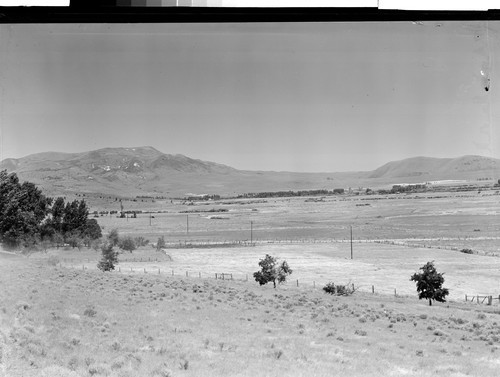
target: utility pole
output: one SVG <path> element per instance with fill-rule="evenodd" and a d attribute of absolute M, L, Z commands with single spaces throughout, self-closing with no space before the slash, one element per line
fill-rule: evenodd
<path fill-rule="evenodd" d="M 149 224 L 151 227 L 152 223 L 152 215 L 150 211 L 149 214 L 150 215 L 149 218 Z"/>
<path fill-rule="evenodd" d="M 251 246 L 253 243 L 253 221 L 249 222 L 251 223 Z"/>
<path fill-rule="evenodd" d="M 352 229 L 352 224 L 350 227 L 350 237 L 351 253 L 351 261 L 353 258 L 353 244 Z"/>

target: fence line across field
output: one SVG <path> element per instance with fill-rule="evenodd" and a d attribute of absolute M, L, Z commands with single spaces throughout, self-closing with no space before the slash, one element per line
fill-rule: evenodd
<path fill-rule="evenodd" d="M 235 274 L 226 272 L 210 273 L 195 272 L 186 270 L 181 271 L 169 268 L 168 269 L 139 267 L 135 266 L 129 267 L 116 266 L 113 272 L 122 273 L 137 273 L 166 276 L 180 276 L 190 278 L 209 279 L 213 278 L 217 280 L 235 280 L 248 282 L 252 280 L 252 274 Z M 348 283 L 347 286 L 352 287 L 353 292 L 355 290 L 366 293 L 379 294 L 394 294 L 395 297 L 402 296 L 406 296 L 406 294 L 400 295 L 398 293 L 397 288 L 381 288 L 376 289 L 374 285 L 361 286 L 355 287 L 354 284 Z M 465 302 L 472 302 L 476 301 L 477 304 L 493 305 L 493 300 L 497 300 L 500 305 L 500 294 L 498 297 L 490 295 L 465 295 Z M 309 281 L 305 282 L 298 279 L 290 279 L 287 284 L 293 287 L 309 287 L 314 289 L 321 288 L 324 283 L 315 281 Z M 98 270 L 97 266 L 92 265 L 90 266 L 84 264 L 78 265 L 73 264 L 69 266 L 60 262 L 59 267 L 70 267 L 74 269 L 89 270 Z"/>
<path fill-rule="evenodd" d="M 475 299 L 477 304 L 483 304 L 486 302 L 487 305 L 491 305 L 493 304 L 493 300 L 498 300 L 500 305 L 500 294 L 497 298 L 491 295 L 487 296 L 481 295 L 465 295 L 465 301 L 473 303 Z"/>

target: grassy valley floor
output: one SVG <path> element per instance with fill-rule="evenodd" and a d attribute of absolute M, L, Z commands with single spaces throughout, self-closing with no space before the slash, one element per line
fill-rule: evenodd
<path fill-rule="evenodd" d="M 313 291 L 287 286 L 276 289 L 247 282 L 161 276 L 152 274 L 132 275 L 50 266 L 45 258 L 33 259 L 0 253 L 0 376 L 258 376 L 326 376 L 339 375 L 362 376 L 431 376 L 497 376 L 500 365 L 500 311 L 497 305 L 491 307 L 452 302 L 429 307 L 426 302 L 415 299 L 358 293 L 349 297 L 332 297 L 319 290 Z"/>

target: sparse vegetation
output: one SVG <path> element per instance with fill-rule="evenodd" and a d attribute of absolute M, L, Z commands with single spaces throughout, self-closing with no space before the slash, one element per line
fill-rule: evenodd
<path fill-rule="evenodd" d="M 448 289 L 442 287 L 444 280 L 443 273 L 438 273 L 435 268 L 433 262 L 427 262 L 424 266 L 419 269 L 423 272 L 413 274 L 410 280 L 416 282 L 417 287 L 417 291 L 419 294 L 419 299 L 429 299 L 429 306 L 431 306 L 433 300 L 440 302 L 446 302 L 446 297 L 449 293 Z"/>
<path fill-rule="evenodd" d="M 293 273 L 292 269 L 287 265 L 289 264 L 285 261 L 280 262 L 282 263 L 278 263 L 278 259 L 267 254 L 266 254 L 265 258 L 260 260 L 259 265 L 261 268 L 261 270 L 254 273 L 253 275 L 255 279 L 260 285 L 264 285 L 268 283 L 272 282 L 275 289 L 277 281 L 280 284 L 286 282 L 287 277 Z"/>
<path fill-rule="evenodd" d="M 333 295 L 343 296 L 347 296 L 351 295 L 356 291 L 355 287 L 351 284 L 341 285 L 336 285 L 332 282 L 329 282 L 322 288 L 324 292 Z"/>
<path fill-rule="evenodd" d="M 461 253 L 468 254 L 473 254 L 473 250 L 468 248 L 464 248 L 460 250 Z"/>
<path fill-rule="evenodd" d="M 139 236 L 134 238 L 134 242 L 137 247 L 141 247 L 146 246 L 149 244 L 149 240 L 148 240 L 141 236 Z"/>

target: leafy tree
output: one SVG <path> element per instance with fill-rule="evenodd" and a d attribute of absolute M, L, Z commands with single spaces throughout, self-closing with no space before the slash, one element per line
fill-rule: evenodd
<path fill-rule="evenodd" d="M 64 214 L 65 206 L 64 198 L 60 197 L 58 197 L 54 202 L 51 209 L 51 213 L 52 217 L 50 221 L 50 223 L 56 231 L 61 232 L 62 230 L 62 222 Z"/>
<path fill-rule="evenodd" d="M 440 302 L 446 302 L 445 298 L 449 293 L 448 289 L 442 287 L 444 280 L 443 273 L 438 273 L 434 266 L 434 262 L 427 262 L 424 266 L 420 268 L 421 272 L 413 274 L 410 280 L 416 282 L 417 287 L 417 291 L 419 294 L 419 299 L 429 299 L 429 306 L 432 306 L 432 300 Z"/>
<path fill-rule="evenodd" d="M 102 253 L 102 257 L 98 264 L 97 265 L 98 268 L 104 272 L 107 271 L 114 270 L 115 266 L 118 262 L 118 256 L 116 252 L 114 251 L 114 247 L 112 243 L 108 242 L 106 242 L 101 248 Z"/>
<path fill-rule="evenodd" d="M 62 228 L 64 233 L 70 232 L 76 230 L 82 234 L 85 230 L 86 226 L 89 212 L 85 202 L 83 199 L 81 201 L 75 200 L 71 203 L 67 202 L 64 211 L 62 223 Z"/>
<path fill-rule="evenodd" d="M 120 249 L 131 252 L 136 249 L 136 245 L 133 238 L 128 236 L 121 239 L 120 240 L 119 245 Z"/>
<path fill-rule="evenodd" d="M 288 265 L 286 261 L 284 261 L 278 264 L 278 259 L 267 254 L 265 258 L 260 260 L 259 265 L 261 268 L 261 270 L 254 273 L 253 275 L 256 281 L 261 285 L 273 282 L 275 289 L 276 287 L 276 282 L 281 283 L 279 284 L 286 282 L 287 276 L 292 275 L 292 269 Z"/>
<path fill-rule="evenodd" d="M 65 242 L 69 244 L 72 248 L 77 248 L 80 250 L 84 243 L 78 231 L 73 231 L 65 234 Z"/>
<path fill-rule="evenodd" d="M 84 237 L 88 237 L 91 241 L 92 240 L 98 239 L 102 237 L 102 233 L 101 228 L 98 223 L 96 219 L 86 219 L 85 225 L 82 234 Z"/>
<path fill-rule="evenodd" d="M 120 240 L 118 230 L 116 229 L 112 229 L 108 234 L 107 238 L 110 243 L 114 246 L 116 246 L 118 245 Z"/>
<path fill-rule="evenodd" d="M 43 221 L 49 212 L 52 202 L 52 198 L 45 197 L 42 193 L 33 183 L 27 182 L 20 183 L 16 174 L 5 171 L 0 171 L 0 241 L 9 246 L 17 247 L 26 244 L 22 239 L 27 239 L 34 240 L 40 237 L 40 227 Z"/>
<path fill-rule="evenodd" d="M 160 238 L 159 236 L 156 247 L 157 251 L 159 251 L 164 248 L 166 247 L 166 242 L 165 244 L 164 236 L 161 236 Z"/>

